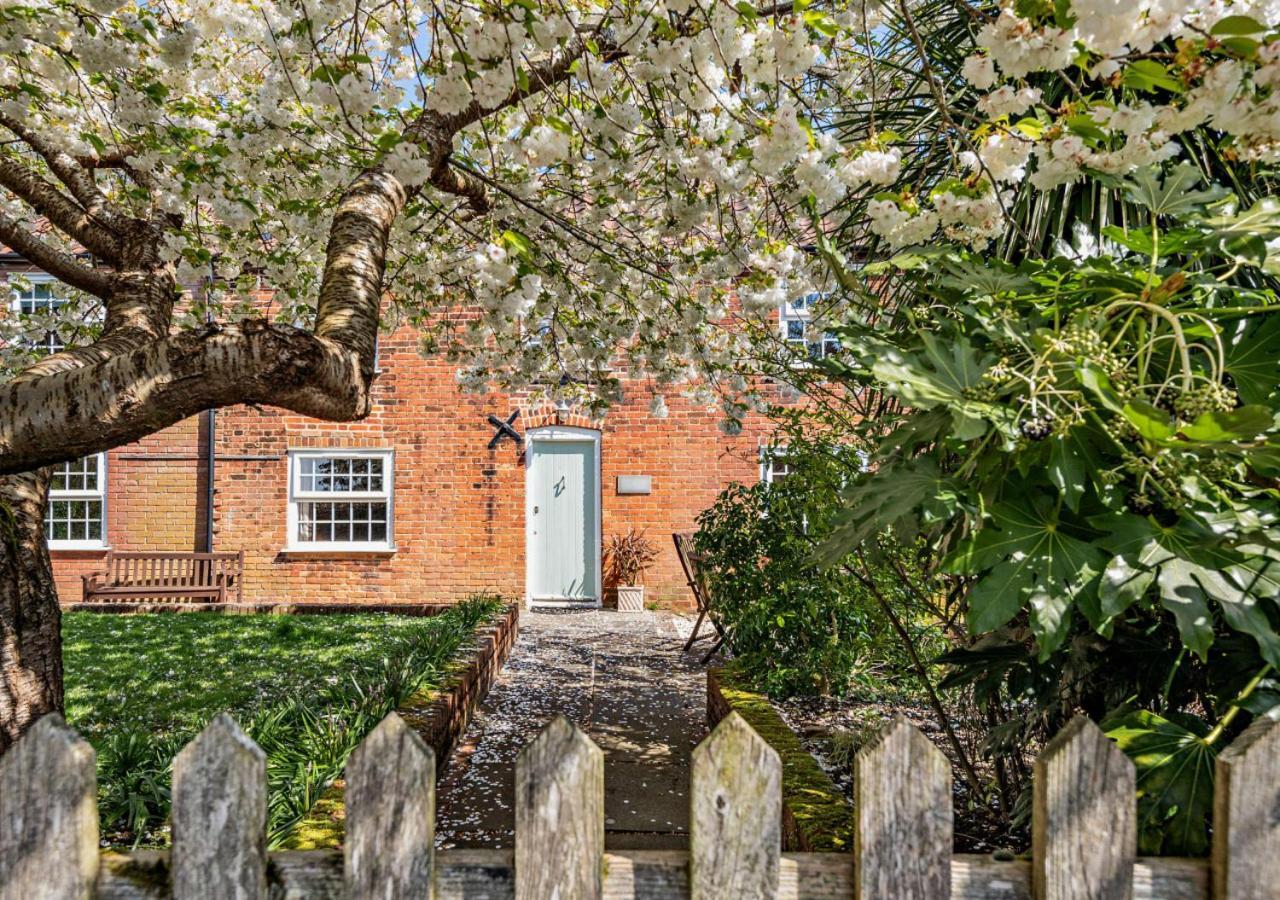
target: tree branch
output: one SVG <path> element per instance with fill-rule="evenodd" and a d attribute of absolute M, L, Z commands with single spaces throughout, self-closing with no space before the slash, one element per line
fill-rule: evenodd
<path fill-rule="evenodd" d="M 73 156 L 37 132 L 0 110 L 0 124 L 10 131 L 44 159 L 50 169 L 84 208 L 90 217 L 101 221 L 109 229 L 119 217 L 97 185 L 91 170 L 80 165 Z"/>
<path fill-rule="evenodd" d="M 359 355 L 348 347 L 299 329 L 258 319 L 171 336 L 89 365 L 41 377 L 15 379 L 0 392 L 0 475 L 70 460 L 145 437 L 202 410 L 242 403 L 267 404 L 321 419 L 340 421 L 359 419 L 369 412 L 369 392 Z"/>
<path fill-rule="evenodd" d="M 118 239 L 98 223 L 77 203 L 52 184 L 9 156 L 0 155 L 0 184 L 69 237 L 77 241 L 94 254 L 113 263 L 118 261 L 120 252 Z"/>
<path fill-rule="evenodd" d="M 114 289 L 113 279 L 109 273 L 86 264 L 72 254 L 56 248 L 36 237 L 32 231 L 0 208 L 0 240 L 34 264 L 69 285 L 105 300 L 110 298 Z"/>
<path fill-rule="evenodd" d="M 492 210 L 493 204 L 483 183 L 449 164 L 447 158 L 431 176 L 429 183 L 438 190 L 463 198 L 475 213 L 483 215 Z"/>

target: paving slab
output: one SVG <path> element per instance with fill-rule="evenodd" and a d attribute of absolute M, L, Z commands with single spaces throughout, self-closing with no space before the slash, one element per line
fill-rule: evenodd
<path fill-rule="evenodd" d="M 555 715 L 565 715 L 602 747 L 605 758 L 606 846 L 612 849 L 687 849 L 690 752 L 706 734 L 705 672 L 697 663 L 697 654 L 682 654 L 682 619 L 667 612 L 619 613 L 611 610 L 527 611 L 521 616 L 520 635 L 506 666 L 449 759 L 437 793 L 437 844 L 442 847 L 514 847 L 514 768 L 516 755 Z"/>

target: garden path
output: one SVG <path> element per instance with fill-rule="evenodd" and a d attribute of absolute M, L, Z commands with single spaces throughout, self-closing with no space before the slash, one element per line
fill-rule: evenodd
<path fill-rule="evenodd" d="M 510 847 L 514 845 L 514 767 L 516 754 L 556 714 L 563 714 L 588 734 L 605 752 L 606 844 L 609 849 L 678 849 L 687 847 L 689 754 L 706 733 L 705 674 L 694 655 L 681 654 L 680 620 L 668 612 L 620 613 L 611 610 L 522 612 L 519 638 L 504 669 L 452 755 L 438 789 L 437 842 L 442 847 Z"/>

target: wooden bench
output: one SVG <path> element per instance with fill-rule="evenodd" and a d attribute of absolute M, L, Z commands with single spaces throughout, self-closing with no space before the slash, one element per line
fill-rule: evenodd
<path fill-rule="evenodd" d="M 184 598 L 225 603 L 233 596 L 235 602 L 241 602 L 244 561 L 244 552 L 107 552 L 106 571 L 83 575 L 83 602 L 102 602 Z"/>
<path fill-rule="evenodd" d="M 694 596 L 698 614 L 692 631 L 684 647 L 684 651 L 688 652 L 699 639 L 718 638 L 702 658 L 701 663 L 705 666 L 714 654 L 727 642 L 728 635 L 712 604 L 712 596 L 702 568 L 702 555 L 694 548 L 693 533 L 672 533 L 673 541 L 688 584 Z M 700 636 L 699 631 L 705 619 L 715 628 L 711 634 Z"/>

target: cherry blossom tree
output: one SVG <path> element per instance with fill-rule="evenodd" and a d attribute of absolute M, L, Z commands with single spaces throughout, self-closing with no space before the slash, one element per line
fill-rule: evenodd
<path fill-rule="evenodd" d="M 0 240 L 96 306 L 86 340 L 37 361 L 9 340 L 10 378 L 0 385 L 0 499 L 7 523 L 0 540 L 0 751 L 37 717 L 62 705 L 58 610 L 42 528 L 50 465 L 139 439 L 200 410 L 238 403 L 267 404 L 328 420 L 355 420 L 368 413 L 377 331 L 389 296 L 392 316 L 417 321 L 429 347 L 459 354 L 462 387 L 534 385 L 554 395 L 607 403 L 619 347 L 632 374 L 648 373 L 658 412 L 664 392 L 735 358 L 738 339 L 721 327 L 732 292 L 746 311 L 767 309 L 827 278 L 816 258 L 800 249 L 821 210 L 893 165 L 840 142 L 822 122 L 857 83 L 856 37 L 875 25 L 875 11 L 863 3 L 567 2 L 458 3 L 199 0 L 40 0 L 0 12 Z M 259 283 L 276 290 L 270 317 L 250 302 Z M 711 400 L 714 383 L 691 389 Z M 214 289 L 183 292 L 203 280 Z"/>

